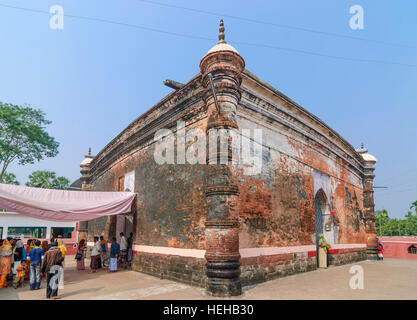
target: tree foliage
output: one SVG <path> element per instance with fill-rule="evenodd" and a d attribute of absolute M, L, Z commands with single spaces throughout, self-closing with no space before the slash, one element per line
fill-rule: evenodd
<path fill-rule="evenodd" d="M 415 201 L 411 204 L 410 209 L 412 211 L 414 210 L 417 216 L 417 200 Z"/>
<path fill-rule="evenodd" d="M 12 173 L 4 172 L 3 177 L 2 183 L 7 184 L 20 185 L 19 181 L 17 181 L 16 176 L 16 175 Z"/>
<path fill-rule="evenodd" d="M 51 171 L 35 171 L 29 176 L 29 180 L 26 184 L 26 186 L 33 187 L 52 189 L 59 189 L 64 190 L 68 189 L 70 184 L 70 180 L 64 177 L 56 177 L 56 173 Z"/>
<path fill-rule="evenodd" d="M 13 161 L 17 160 L 20 165 L 30 164 L 41 160 L 45 157 L 53 157 L 57 155 L 59 143 L 45 131 L 45 126 L 50 124 L 51 122 L 45 118 L 45 113 L 41 110 L 32 108 L 28 106 L 19 106 L 0 102 L 0 184 L 7 168 Z"/>
<path fill-rule="evenodd" d="M 381 236 L 400 236 L 417 235 L 417 215 L 410 211 L 406 214 L 404 219 L 392 218 L 389 217 L 387 210 L 379 210 L 375 212 L 375 221 L 376 225 L 377 235 Z M 415 201 L 410 208 L 411 210 L 417 203 L 417 201 Z"/>

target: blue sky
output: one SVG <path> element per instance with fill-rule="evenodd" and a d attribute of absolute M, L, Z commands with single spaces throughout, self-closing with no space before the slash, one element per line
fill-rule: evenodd
<path fill-rule="evenodd" d="M 161 3 L 212 12 L 221 14 L 211 15 L 158 5 L 139 0 L 112 1 L 108 0 L 53 0 L 21 1 L 0 0 L 0 101 L 18 104 L 26 104 L 43 109 L 53 124 L 47 129 L 60 143 L 59 156 L 25 167 L 13 165 L 9 168 L 23 184 L 33 170 L 52 170 L 73 180 L 79 177 L 79 165 L 90 146 L 94 155 L 132 121 L 171 91 L 161 83 L 166 78 L 185 82 L 199 71 L 199 61 L 215 41 L 194 39 L 102 22 L 66 17 L 63 30 L 53 30 L 48 26 L 51 15 L 2 7 L 1 4 L 46 11 L 53 5 L 62 5 L 65 14 L 103 19 L 176 33 L 211 39 L 217 38 L 219 18 L 224 17 L 227 38 L 238 50 L 244 58 L 248 69 L 319 117 L 356 147 L 363 143 L 377 159 L 375 185 L 390 187 L 375 191 L 376 209 L 386 208 L 394 217 L 401 217 L 406 213 L 411 202 L 417 200 L 417 89 L 417 48 L 394 46 L 277 27 L 267 22 L 417 47 L 417 2 L 413 0 L 393 1 L 345 0 L 213 1 L 157 0 Z M 404 63 L 399 65 L 344 60 L 255 46 L 233 43 L 233 41 L 254 43 L 319 53 L 324 55 Z M 352 30 L 349 25 L 351 5 L 361 5 L 364 9 L 364 30 Z M 236 16 L 266 22 L 261 24 L 225 16 Z"/>

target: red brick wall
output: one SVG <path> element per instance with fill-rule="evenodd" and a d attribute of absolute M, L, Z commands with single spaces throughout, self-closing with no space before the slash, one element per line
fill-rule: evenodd
<path fill-rule="evenodd" d="M 385 251 L 383 253 L 385 258 L 413 259 L 417 260 L 417 254 L 412 254 L 408 253 L 408 248 L 412 245 L 417 246 L 417 237 L 402 237 L 399 236 L 395 237 L 379 237 L 384 246 Z"/>
<path fill-rule="evenodd" d="M 206 201 L 204 184 L 206 165 L 196 164 L 181 164 L 177 165 L 165 164 L 160 165 L 155 162 L 154 155 L 154 144 L 136 151 L 125 158 L 118 159 L 113 166 L 95 179 L 91 184 L 94 191 L 114 191 L 119 190 L 119 178 L 124 176 L 128 172 L 135 171 L 135 187 L 133 191 L 137 193 L 137 203 L 135 244 L 192 249 L 205 249 L 205 233 Z M 105 238 L 109 238 L 115 234 L 117 230 L 111 230 L 111 218 L 104 217 L 88 222 L 88 241 L 92 241 L 92 237 L 96 235 L 104 235 Z M 198 128 L 205 132 L 204 121 L 198 121 L 186 126 L 187 130 Z"/>
<path fill-rule="evenodd" d="M 327 200 L 331 210 L 335 212 L 335 223 L 338 228 L 338 238 L 336 243 L 366 243 L 365 219 L 363 211 L 363 198 L 362 181 L 359 175 L 344 162 L 333 155 L 325 152 L 314 143 L 297 136 L 294 132 L 292 137 L 286 137 L 286 131 L 277 124 L 273 127 L 266 125 L 267 121 L 253 111 L 240 108 L 240 114 L 238 120 L 240 128 L 262 129 L 264 138 L 262 173 L 256 176 L 250 176 L 240 175 L 239 192 L 240 248 L 312 245 L 315 241 L 315 210 L 314 206 L 315 186 L 328 186 Z M 326 177 L 321 184 L 314 180 L 317 172 Z"/>

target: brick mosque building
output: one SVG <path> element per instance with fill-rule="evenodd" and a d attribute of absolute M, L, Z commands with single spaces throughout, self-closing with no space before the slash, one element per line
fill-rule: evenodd
<path fill-rule="evenodd" d="M 329 264 L 343 264 L 374 257 L 376 248 L 373 193 L 374 165 L 377 160 L 362 147 L 357 150 L 326 124 L 280 92 L 245 69 L 245 62 L 236 49 L 225 42 L 223 22 L 221 20 L 219 41 L 201 60 L 199 73 L 185 84 L 170 82 L 175 90 L 135 120 L 94 157 L 89 154 L 81 164 L 82 189 L 92 191 L 131 191 L 137 193 L 137 200 L 130 215 L 104 217 L 94 220 L 80 223 L 80 237 L 87 237 L 90 243 L 94 235 L 103 235 L 108 238 L 118 235 L 120 231 L 134 234 L 134 252 L 133 269 L 156 276 L 205 287 L 208 293 L 218 296 L 239 295 L 243 286 L 317 268 L 317 234 L 324 234 L 332 246 L 329 252 Z M 242 137 L 243 130 L 261 130 L 260 154 L 261 170 L 253 174 L 243 174 L 246 165 L 232 156 L 232 139 L 228 138 L 226 152 L 220 150 L 206 157 L 203 163 L 159 163 L 155 159 L 157 144 L 155 136 L 159 129 L 170 129 L 176 158 L 181 146 L 179 120 L 185 125 L 184 132 L 198 130 L 208 136 L 221 128 L 232 137 Z M 194 140 L 187 140 L 186 147 L 190 147 Z M 166 148 L 164 155 L 173 151 Z M 254 139 L 248 138 L 255 145 Z"/>

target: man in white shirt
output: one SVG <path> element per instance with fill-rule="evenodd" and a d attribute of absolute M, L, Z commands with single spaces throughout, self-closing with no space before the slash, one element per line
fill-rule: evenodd
<path fill-rule="evenodd" d="M 91 270 L 90 273 L 94 273 L 97 272 L 98 266 L 98 259 L 100 256 L 101 245 L 100 244 L 99 238 L 97 236 L 93 238 L 95 243 L 94 245 L 91 252 L 91 262 L 90 266 Z"/>
<path fill-rule="evenodd" d="M 127 254 L 128 244 L 123 232 L 121 232 L 120 235 L 120 259 L 121 263 L 123 263 L 126 268 L 127 257 Z"/>

